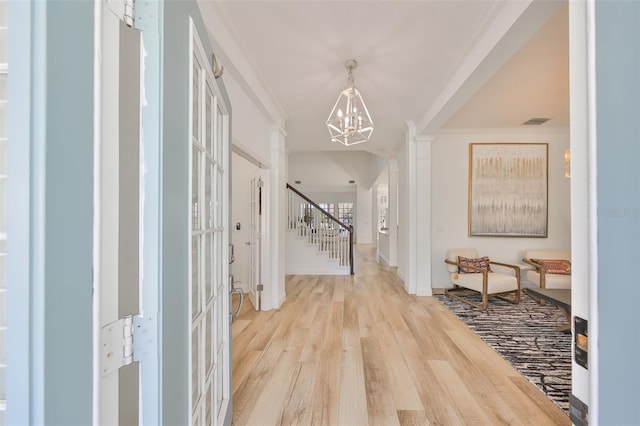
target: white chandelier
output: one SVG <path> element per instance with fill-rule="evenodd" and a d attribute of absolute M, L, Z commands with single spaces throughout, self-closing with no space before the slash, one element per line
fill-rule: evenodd
<path fill-rule="evenodd" d="M 350 59 L 345 62 L 345 67 L 349 70 L 347 84 L 340 94 L 336 102 L 326 123 L 331 136 L 331 140 L 347 146 L 358 144 L 369 140 L 374 129 L 373 123 L 366 106 L 359 92 L 355 87 L 352 71 L 357 65 L 356 60 Z"/>

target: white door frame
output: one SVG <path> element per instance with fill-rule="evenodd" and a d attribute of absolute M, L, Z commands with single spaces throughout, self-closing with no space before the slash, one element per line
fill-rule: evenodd
<path fill-rule="evenodd" d="M 140 384 L 139 365 L 132 362 L 121 367 L 113 367 L 123 361 L 122 349 L 116 347 L 105 350 L 105 330 L 115 329 L 116 325 L 107 326 L 128 315 L 134 316 L 140 313 L 141 210 L 140 160 L 141 108 L 141 37 L 139 31 L 124 24 L 121 13 L 112 10 L 107 2 L 96 3 L 96 60 L 94 66 L 94 122 L 94 251 L 93 260 L 94 278 L 93 327 L 94 343 L 93 422 L 101 424 L 139 423 L 140 419 Z"/>

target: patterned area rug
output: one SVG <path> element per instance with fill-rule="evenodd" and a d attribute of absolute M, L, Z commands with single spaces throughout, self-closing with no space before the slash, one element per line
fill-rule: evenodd
<path fill-rule="evenodd" d="M 529 296 L 523 295 L 521 303 L 517 305 L 495 298 L 490 299 L 488 309 L 484 311 L 470 306 L 444 295 L 436 295 L 438 299 L 452 312 L 484 341 L 495 350 L 526 378 L 534 384 L 568 415 L 571 389 L 571 333 L 553 331 L 555 327 L 567 323 L 566 318 L 560 309 L 550 304 L 540 305 Z M 481 301 L 480 295 L 464 295 L 477 303 Z"/>

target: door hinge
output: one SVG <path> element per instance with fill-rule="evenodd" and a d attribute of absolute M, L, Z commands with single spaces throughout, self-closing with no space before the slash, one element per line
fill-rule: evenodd
<path fill-rule="evenodd" d="M 135 24 L 135 0 L 104 0 L 106 4 L 106 8 L 112 12 L 119 19 L 125 23 L 128 27 L 133 28 Z"/>
<path fill-rule="evenodd" d="M 133 27 L 135 23 L 135 0 L 125 0 L 124 3 L 124 19 L 123 19 L 126 25 L 130 27 Z"/>
<path fill-rule="evenodd" d="M 156 343 L 157 327 L 157 320 L 155 315 L 138 315 L 134 316 L 128 315 L 104 326 L 101 331 L 101 375 L 106 376 L 126 365 L 147 359 L 157 353 Z"/>
<path fill-rule="evenodd" d="M 257 287 L 256 290 L 257 291 L 263 291 L 264 287 L 264 285 L 263 284 L 259 284 L 255 287 Z"/>

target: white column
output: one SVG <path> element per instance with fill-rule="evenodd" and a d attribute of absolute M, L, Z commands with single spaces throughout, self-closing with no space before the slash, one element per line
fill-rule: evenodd
<path fill-rule="evenodd" d="M 264 235 L 268 238 L 269 252 L 263 263 L 263 268 L 269 268 L 269 282 L 264 285 L 262 310 L 278 309 L 286 299 L 285 286 L 286 242 L 286 167 L 285 130 L 280 127 L 274 127 L 271 133 L 271 167 L 269 171 L 268 206 L 268 217 L 267 222 L 269 226 Z"/>
<path fill-rule="evenodd" d="M 430 204 L 431 192 L 431 143 L 434 137 L 426 136 L 416 136 L 414 122 L 408 122 L 405 137 L 406 146 L 405 153 L 405 158 L 407 182 L 407 200 L 406 204 L 408 222 L 406 240 L 406 252 L 407 260 L 406 267 L 405 288 L 408 293 L 423 296 L 428 296 L 432 295 L 431 284 L 431 238 L 430 234 L 431 222 L 431 208 Z"/>
<path fill-rule="evenodd" d="M 398 266 L 397 250 L 398 240 L 398 202 L 398 163 L 397 159 L 390 159 L 388 169 L 388 209 L 387 218 L 389 237 L 389 266 Z"/>
<path fill-rule="evenodd" d="M 420 296 L 432 296 L 431 279 L 431 144 L 434 138 L 431 136 L 418 136 L 415 138 L 416 152 L 415 162 L 416 166 L 415 196 L 416 202 L 414 214 L 416 218 L 416 226 L 415 230 L 416 240 L 416 294 Z"/>
<path fill-rule="evenodd" d="M 415 126 L 414 122 L 407 122 L 407 127 L 405 135 L 405 162 L 406 169 L 405 173 L 407 185 L 406 191 L 407 197 L 405 209 L 407 213 L 405 216 L 407 218 L 406 247 L 405 253 L 406 253 L 405 289 L 410 294 L 416 294 L 416 268 L 417 256 L 416 245 L 417 237 L 416 233 L 418 216 L 416 213 L 416 195 L 417 191 L 416 184 L 416 163 Z"/>
<path fill-rule="evenodd" d="M 372 244 L 378 244 L 378 236 L 379 224 L 378 220 L 379 216 L 378 195 L 378 185 L 374 184 L 371 189 L 371 226 Z"/>
<path fill-rule="evenodd" d="M 372 211 L 372 191 L 358 184 L 357 186 L 356 203 L 356 222 L 357 244 L 370 244 L 373 242 L 371 233 L 372 227 L 371 221 Z"/>
<path fill-rule="evenodd" d="M 378 203 L 378 185 L 374 184 L 371 188 L 371 243 L 376 245 L 377 249 L 376 254 L 380 251 L 380 245 L 378 241 L 378 233 L 380 226 L 378 222 L 378 218 L 380 217 L 380 213 Z"/>

